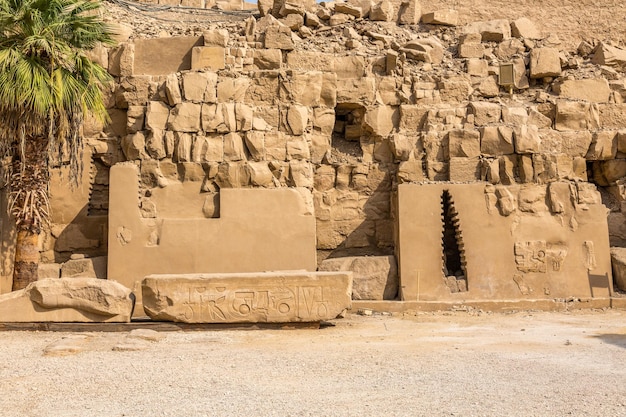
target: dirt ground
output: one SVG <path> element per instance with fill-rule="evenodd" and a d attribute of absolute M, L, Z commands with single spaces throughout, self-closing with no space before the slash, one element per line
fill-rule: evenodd
<path fill-rule="evenodd" d="M 626 416 L 626 310 L 561 313 L 525 312 L 498 314 L 469 312 L 361 316 L 353 315 L 320 329 L 276 330 L 233 330 L 158 332 L 85 332 L 75 333 L 6 331 L 0 333 L 0 416 L 400 416 Z"/>

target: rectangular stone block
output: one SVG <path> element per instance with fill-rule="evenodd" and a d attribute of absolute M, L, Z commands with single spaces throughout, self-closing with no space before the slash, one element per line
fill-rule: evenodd
<path fill-rule="evenodd" d="M 149 275 L 142 281 L 142 291 L 144 310 L 151 319 L 190 323 L 260 323 L 316 322 L 333 319 L 351 306 L 352 280 L 352 272 L 326 272 L 281 271 L 275 272 L 216 274 L 191 274 Z"/>
<path fill-rule="evenodd" d="M 223 47 L 211 46 L 197 46 L 192 49 L 191 58 L 191 70 L 202 69 L 209 69 L 215 71 L 225 68 L 225 50 Z"/>
<path fill-rule="evenodd" d="M 168 38 L 140 39 L 134 40 L 134 75 L 163 75 L 191 69 L 192 57 L 192 48 L 203 44 L 203 37 L 172 37 Z"/>

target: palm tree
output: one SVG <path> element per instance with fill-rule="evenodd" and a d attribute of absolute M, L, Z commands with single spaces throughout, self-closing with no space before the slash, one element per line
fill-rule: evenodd
<path fill-rule="evenodd" d="M 96 0 L 0 0 L 0 149 L 10 160 L 8 172 L 9 210 L 16 220 L 17 237 L 12 290 L 20 289 L 37 280 L 39 259 L 38 236 L 49 221 L 48 187 L 50 167 L 69 160 L 70 178 L 76 184 L 81 171 L 82 135 L 81 128 L 84 116 L 89 113 L 104 122 L 107 118 L 102 92 L 103 85 L 111 80 L 106 71 L 87 57 L 86 52 L 100 43 L 112 44 L 112 29 L 99 18 L 100 1 Z"/>

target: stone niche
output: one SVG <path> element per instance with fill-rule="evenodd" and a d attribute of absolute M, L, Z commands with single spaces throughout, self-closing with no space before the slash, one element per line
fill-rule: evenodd
<path fill-rule="evenodd" d="M 543 185 L 496 186 L 482 183 L 468 184 L 403 184 L 398 186 L 398 215 L 399 223 L 396 249 L 399 260 L 400 282 L 400 297 L 404 301 L 529 300 L 539 299 L 596 298 L 608 298 L 612 291 L 612 277 L 605 207 L 601 203 L 599 194 L 592 184 L 562 181 Z"/>
<path fill-rule="evenodd" d="M 225 273 L 288 270 L 316 271 L 315 234 L 315 220 L 310 192 L 306 189 L 292 188 L 264 189 L 222 189 L 219 194 L 220 217 L 214 218 L 194 217 L 183 211 L 177 218 L 171 209 L 164 211 L 168 217 L 160 217 L 157 210 L 157 217 L 143 218 L 138 203 L 139 187 L 137 166 L 129 162 L 112 167 L 110 173 L 108 279 L 116 280 L 132 289 L 137 296 L 137 310 L 141 311 L 141 280 L 151 274 Z M 169 194 L 167 200 L 187 209 L 191 206 L 200 204 L 197 211 L 201 213 L 201 202 L 198 198 L 200 187 L 198 182 L 195 198 L 183 192 Z M 176 185 L 169 185 L 159 191 L 165 190 Z"/>

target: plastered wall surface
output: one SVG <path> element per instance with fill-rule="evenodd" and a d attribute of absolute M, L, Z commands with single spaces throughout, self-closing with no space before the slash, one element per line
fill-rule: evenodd
<path fill-rule="evenodd" d="M 291 189 L 264 190 L 260 189 L 225 189 L 220 194 L 220 218 L 143 218 L 138 207 L 138 168 L 132 164 L 121 164 L 111 168 L 111 189 L 116 190 L 110 197 L 108 271 L 108 278 L 117 281 L 140 294 L 140 283 L 145 276 L 156 273 L 252 272 L 301 269 L 312 271 L 316 270 L 315 245 L 315 221 L 310 204 L 306 200 L 308 192 Z M 178 204 L 183 205 L 193 203 L 178 196 Z M 139 307 L 142 302 L 138 296 Z"/>
<path fill-rule="evenodd" d="M 455 184 L 399 185 L 398 190 L 398 210 L 399 230 L 397 247 L 400 267 L 400 285 L 401 299 L 408 301 L 486 300 L 537 299 L 609 297 L 612 289 L 612 279 L 605 208 L 598 199 L 587 200 L 579 194 L 575 184 L 553 182 L 560 191 L 546 195 L 546 187 L 534 185 L 508 188 L 497 198 L 495 187 L 484 184 Z M 461 254 L 466 285 L 460 290 L 451 290 L 444 273 L 444 215 L 441 197 L 447 191 L 451 198 L 456 226 L 456 240 Z M 551 209 L 550 195 L 556 202 L 558 214 Z"/>

